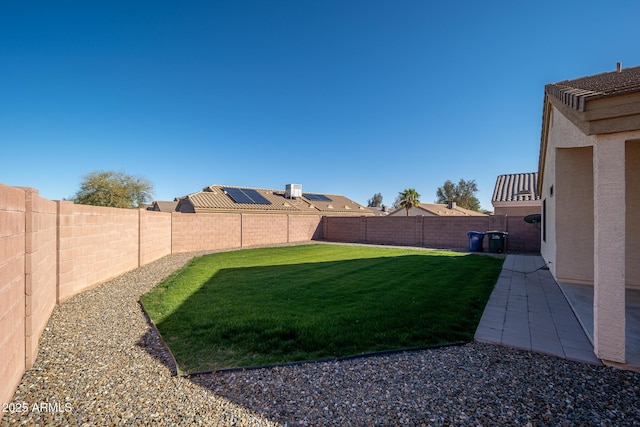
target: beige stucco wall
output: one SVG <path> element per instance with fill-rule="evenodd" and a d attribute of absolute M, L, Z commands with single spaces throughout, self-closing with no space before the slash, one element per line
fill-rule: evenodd
<path fill-rule="evenodd" d="M 555 203 L 555 221 L 557 244 L 556 263 L 556 277 L 558 281 L 589 284 L 593 283 L 594 268 L 593 264 L 594 250 L 594 219 L 593 147 L 577 147 L 573 148 L 556 148 Z"/>
<path fill-rule="evenodd" d="M 546 239 L 541 242 L 541 255 L 549 264 L 550 269 L 556 280 L 583 283 L 592 283 L 593 277 L 593 247 L 591 243 L 589 248 L 576 247 L 579 243 L 574 239 L 593 239 L 593 222 L 592 209 L 587 212 L 576 210 L 570 217 L 568 221 L 563 220 L 558 224 L 558 209 L 570 211 L 572 200 L 579 202 L 572 189 L 577 187 L 584 188 L 579 180 L 584 179 L 585 172 L 583 167 L 582 177 L 574 180 L 571 173 L 564 172 L 558 166 L 558 162 L 565 163 L 570 152 L 561 150 L 592 147 L 595 141 L 595 136 L 585 136 L 578 128 L 555 109 L 551 107 L 545 166 L 543 173 L 543 186 L 540 193 L 542 198 L 546 203 L 546 218 L 544 222 Z M 561 245 L 562 252 L 558 259 L 558 233 L 565 236 L 573 236 L 572 241 Z M 565 193 L 569 199 L 567 203 L 559 202 L 558 191 Z M 572 247 L 582 251 L 578 254 L 565 253 L 563 249 Z M 590 215 L 591 227 L 590 232 L 585 229 L 590 225 L 585 223 Z M 588 269 L 588 274 L 584 274 L 584 268 Z M 560 178 L 560 187 L 558 190 L 558 178 Z M 579 274 L 574 278 L 574 272 Z M 572 167 L 579 166 L 579 162 Z M 560 159 L 557 158 L 560 151 Z M 585 209 L 584 203 L 581 209 Z M 580 220 L 583 224 L 577 224 Z"/>
<path fill-rule="evenodd" d="M 625 242 L 626 262 L 626 279 L 627 287 L 631 288 L 640 289 L 640 219 L 638 215 L 640 212 L 640 140 L 632 140 L 626 142 L 626 165 L 625 169 L 626 177 L 626 213 L 626 238 Z"/>
<path fill-rule="evenodd" d="M 587 136 L 556 110 L 552 108 L 549 124 L 541 194 L 546 207 L 546 241 L 542 242 L 541 254 L 549 262 L 552 273 L 558 281 L 594 283 L 594 350 L 597 356 L 606 361 L 625 363 L 625 287 L 637 287 L 640 276 L 640 227 L 634 214 L 640 209 L 640 131 Z"/>
<path fill-rule="evenodd" d="M 537 214 L 541 213 L 541 203 L 540 199 L 535 201 L 517 202 L 498 202 L 494 203 L 494 215 L 521 216 L 526 216 L 530 214 Z"/>

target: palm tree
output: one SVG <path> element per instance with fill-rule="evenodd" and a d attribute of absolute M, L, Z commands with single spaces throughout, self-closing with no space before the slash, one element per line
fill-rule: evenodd
<path fill-rule="evenodd" d="M 412 207 L 416 206 L 420 203 L 419 199 L 420 195 L 415 189 L 410 188 L 403 191 L 404 192 L 400 192 L 398 197 L 399 201 L 399 206 L 405 208 L 407 212 L 407 216 L 409 216 L 409 211 Z"/>

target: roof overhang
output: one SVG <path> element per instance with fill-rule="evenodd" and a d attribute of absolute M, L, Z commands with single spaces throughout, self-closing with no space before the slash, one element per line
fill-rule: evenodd
<path fill-rule="evenodd" d="M 554 110 L 561 114 L 574 124 L 585 136 L 609 134 L 636 130 L 640 129 L 640 92 L 628 93 L 620 95 L 601 95 L 569 90 L 560 90 L 554 85 L 547 85 L 545 89 L 539 158 L 538 177 L 538 193 L 542 195 L 542 182 L 547 149 L 547 144 L 552 116 Z"/>

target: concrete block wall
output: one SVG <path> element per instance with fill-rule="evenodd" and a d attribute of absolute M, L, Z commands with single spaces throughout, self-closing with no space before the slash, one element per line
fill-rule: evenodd
<path fill-rule="evenodd" d="M 288 242 L 291 243 L 306 242 L 312 240 L 318 240 L 322 238 L 322 217 L 315 215 L 290 215 L 288 218 Z"/>
<path fill-rule="evenodd" d="M 322 238 L 322 217 L 318 215 L 255 214 L 224 214 L 194 214 L 172 213 L 171 222 L 171 252 L 175 253 L 230 249 L 245 247 L 304 242 Z"/>
<path fill-rule="evenodd" d="M 325 217 L 310 215 L 204 214 L 161 213 L 134 209 L 119 209 L 79 205 L 64 201 L 57 202 L 41 198 L 35 189 L 11 187 L 0 185 L 0 401 L 8 402 L 25 371 L 31 367 L 37 355 L 39 339 L 56 304 L 99 284 L 171 253 L 232 249 L 244 247 L 303 242 L 317 240 L 458 248 L 466 248 L 468 244 L 467 230 L 509 230 L 508 248 L 536 253 L 540 247 L 539 232 L 519 218 L 501 216 L 469 218 L 409 217 Z"/>
<path fill-rule="evenodd" d="M 383 244 L 418 246 L 424 246 L 424 239 L 423 234 L 424 221 L 422 216 L 400 216 L 391 221 L 384 217 L 379 217 L 367 218 L 365 232 L 366 240 L 376 242 Z"/>
<path fill-rule="evenodd" d="M 25 291 L 25 368 L 29 369 L 33 364 L 37 356 L 39 339 L 55 306 L 57 299 L 56 265 L 57 257 L 57 203 L 40 197 L 35 189 L 25 189 Z"/>
<path fill-rule="evenodd" d="M 121 209 L 81 205 L 77 205 L 70 202 L 60 201 L 58 207 L 58 302 L 62 302 L 83 291 L 139 266 L 139 211 L 132 209 Z"/>
<path fill-rule="evenodd" d="M 439 248 L 452 248 L 465 249 L 469 247 L 469 238 L 467 233 L 470 231 L 476 231 L 483 232 L 493 230 L 506 231 L 505 216 L 475 216 L 473 217 L 424 217 L 424 246 Z M 486 250 L 488 247 L 488 242 L 485 237 L 484 246 Z M 508 245 L 511 240 L 507 240 Z"/>
<path fill-rule="evenodd" d="M 242 218 L 240 214 L 194 214 L 172 213 L 172 253 L 178 253 L 239 248 L 242 246 L 241 232 L 242 222 Z"/>
<path fill-rule="evenodd" d="M 119 209 L 80 205 L 65 201 L 52 201 L 40 197 L 37 190 L 30 188 L 10 187 L 0 184 L 0 401 L 9 402 L 24 372 L 32 366 L 37 356 L 39 339 L 56 304 L 119 275 L 172 253 L 230 249 L 244 247 L 308 241 L 322 238 L 322 216 L 234 214 L 187 214 L 154 212 L 136 209 Z"/>
<path fill-rule="evenodd" d="M 139 210 L 139 239 L 140 243 L 139 252 L 139 265 L 142 266 L 172 253 L 172 214 L 168 212 L 159 212 L 143 210 Z"/>
<path fill-rule="evenodd" d="M 467 249 L 469 245 L 467 231 L 505 231 L 509 233 L 506 242 L 508 251 L 538 253 L 540 249 L 540 231 L 531 224 L 524 222 L 524 217 L 509 217 L 502 215 L 494 216 L 462 217 L 432 217 L 420 216 L 398 217 L 325 217 L 323 224 L 324 234 L 323 238 L 328 241 L 415 246 L 439 248 Z M 488 243 L 485 239 L 484 246 L 488 248 Z"/>
<path fill-rule="evenodd" d="M 366 219 L 365 217 L 340 217 L 326 216 L 323 221 L 323 239 L 328 241 L 337 242 L 360 242 L 364 243 L 366 239 L 365 233 Z"/>
<path fill-rule="evenodd" d="M 288 243 L 288 219 L 287 215 L 244 214 L 241 215 L 242 223 L 242 235 L 241 242 L 243 247 L 260 246 L 268 242 L 268 244 L 284 244 Z"/>
<path fill-rule="evenodd" d="M 539 253 L 541 246 L 541 235 L 540 224 L 536 225 L 524 221 L 524 216 L 508 216 L 506 228 L 509 231 L 508 246 L 509 251 L 525 253 L 526 252 Z"/>
<path fill-rule="evenodd" d="M 26 229 L 25 225 L 26 215 L 25 202 L 26 198 L 25 191 L 0 184 L 0 386 L 0 402 L 6 402 L 10 400 L 25 371 L 25 260 Z"/>

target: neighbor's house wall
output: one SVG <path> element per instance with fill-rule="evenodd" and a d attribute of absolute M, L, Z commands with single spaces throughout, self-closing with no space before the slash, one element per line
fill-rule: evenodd
<path fill-rule="evenodd" d="M 535 201 L 511 202 L 493 202 L 494 210 L 494 215 L 521 216 L 526 216 L 532 214 L 541 214 L 541 203 L 540 199 Z"/>

